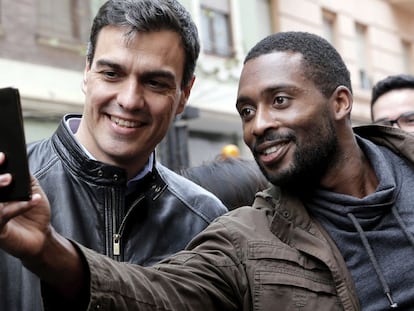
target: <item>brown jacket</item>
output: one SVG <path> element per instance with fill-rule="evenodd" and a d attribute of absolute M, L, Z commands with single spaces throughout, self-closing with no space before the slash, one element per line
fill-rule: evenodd
<path fill-rule="evenodd" d="M 91 274 L 89 310 L 194 310 L 198 311 L 225 310 L 319 310 L 361 310 L 350 274 L 341 255 L 334 243 L 320 225 L 311 218 L 300 201 L 274 187 L 258 194 L 252 207 L 240 208 L 220 217 L 190 243 L 186 251 L 181 252 L 153 268 L 120 265 L 107 258 L 82 248 L 83 253 L 88 263 Z M 414 162 L 414 137 L 392 128 L 381 128 L 374 126 L 367 126 L 354 130 L 360 135 L 387 146 Z"/>

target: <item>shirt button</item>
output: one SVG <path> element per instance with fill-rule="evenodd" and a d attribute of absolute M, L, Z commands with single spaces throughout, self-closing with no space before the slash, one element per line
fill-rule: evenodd
<path fill-rule="evenodd" d="M 113 178 L 116 182 L 119 178 L 120 177 L 116 174 L 115 175 L 114 173 Z"/>
<path fill-rule="evenodd" d="M 102 177 L 103 175 L 103 171 L 101 170 L 100 169 L 97 173 L 99 177 Z"/>

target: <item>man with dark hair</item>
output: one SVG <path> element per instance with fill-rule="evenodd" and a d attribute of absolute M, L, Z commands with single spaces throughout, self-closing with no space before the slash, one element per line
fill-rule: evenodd
<path fill-rule="evenodd" d="M 409 132 L 414 132 L 414 76 L 406 74 L 387 76 L 385 79 L 378 81 L 372 90 L 371 105 L 371 114 L 372 122 L 375 124 L 398 127 Z"/>
<path fill-rule="evenodd" d="M 29 163 L 32 174 L 37 178 L 52 205 L 52 224 L 59 233 L 116 260 L 145 265 L 152 265 L 164 258 L 184 248 L 189 241 L 215 218 L 227 211 L 223 204 L 210 193 L 160 164 L 155 159 L 155 147 L 165 136 L 175 116 L 183 111 L 194 81 L 194 71 L 200 48 L 196 27 L 189 14 L 177 0 L 110 0 L 101 7 L 93 22 L 88 49 L 82 89 L 85 95 L 84 115 L 66 115 L 52 137 L 28 146 Z M 1 251 L 0 256 L 0 311 L 33 311 L 42 310 L 40 284 L 37 278 L 25 269 L 17 259 Z"/>
<path fill-rule="evenodd" d="M 17 257 L 44 281 L 45 301 L 59 309 L 58 297 L 77 310 L 272 310 L 386 310 L 392 308 L 409 311 L 414 304 L 413 278 L 414 274 L 414 211 L 412 207 L 414 180 L 414 136 L 398 129 L 370 125 L 352 129 L 350 116 L 353 100 L 349 73 L 341 57 L 327 41 L 315 35 L 302 32 L 283 32 L 269 36 L 258 43 L 247 56 L 240 78 L 236 107 L 241 117 L 245 142 L 249 147 L 262 171 L 273 186 L 257 194 L 252 207 L 238 208 L 217 219 L 191 241 L 187 248 L 153 267 L 143 267 L 118 263 L 59 236 L 48 223 L 49 211 L 46 198 L 34 182 L 32 201 L 1 204 L 0 247 Z M 0 186 L 8 185 L 11 176 L 3 173 L 0 177 Z M 60 272 L 62 281 L 54 276 Z"/>

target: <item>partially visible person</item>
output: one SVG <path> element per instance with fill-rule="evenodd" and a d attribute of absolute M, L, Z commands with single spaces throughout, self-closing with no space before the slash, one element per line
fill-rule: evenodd
<path fill-rule="evenodd" d="M 155 148 L 165 135 L 175 116 L 183 111 L 189 97 L 194 80 L 194 71 L 200 48 L 196 26 L 183 6 L 177 0 L 111 0 L 102 5 L 93 22 L 87 53 L 82 88 L 85 98 L 83 115 L 66 114 L 52 137 L 27 146 L 31 172 L 38 180 L 47 195 L 52 207 L 52 223 L 55 229 L 63 235 L 114 259 L 146 266 L 151 265 L 184 248 L 188 242 L 214 219 L 227 211 L 224 205 L 210 193 L 165 167 L 155 159 Z M 42 311 L 41 293 L 38 279 L 23 267 L 19 260 L 0 251 L 0 311 Z"/>
<path fill-rule="evenodd" d="M 73 304 L 71 310 L 195 310 L 200 311 L 223 310 L 258 310 L 345 311 L 412 310 L 414 305 L 414 235 L 413 189 L 414 185 L 414 136 L 399 129 L 373 125 L 352 129 L 351 115 L 353 100 L 350 74 L 342 58 L 331 44 L 319 36 L 301 32 L 279 32 L 263 39 L 250 50 L 245 59 L 239 82 L 236 106 L 242 120 L 244 140 L 264 174 L 273 186 L 257 194 L 252 207 L 239 208 L 219 217 L 191 241 L 187 248 L 153 267 L 144 267 L 117 262 L 69 241 L 57 234 L 49 223 L 49 204 L 34 180 L 33 187 L 35 195 L 30 202 L 8 202 L 0 204 L 0 247 L 21 259 L 24 264 L 44 281 L 45 299 L 51 309 L 61 310 L 63 297 L 66 306 Z M 7 174 L 1 174 L 0 186 L 7 186 L 12 178 Z"/>
<path fill-rule="evenodd" d="M 244 206 L 249 206 L 253 203 L 256 193 L 263 190 L 269 186 L 268 182 L 255 161 L 234 156 L 235 152 L 231 151 L 232 156 L 225 152 L 221 154 L 214 160 L 202 163 L 201 165 L 180 170 L 180 174 L 211 192 L 219 198 L 229 210 Z"/>
<path fill-rule="evenodd" d="M 398 127 L 408 132 L 414 132 L 414 76 L 407 74 L 400 74 L 386 77 L 386 78 L 377 82 L 372 89 L 371 104 L 371 114 L 372 122 L 375 124 Z"/>

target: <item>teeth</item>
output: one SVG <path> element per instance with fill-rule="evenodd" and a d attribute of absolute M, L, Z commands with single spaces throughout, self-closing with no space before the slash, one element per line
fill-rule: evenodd
<path fill-rule="evenodd" d="M 140 126 L 138 122 L 134 122 L 126 120 L 125 120 L 111 116 L 111 121 L 112 121 L 118 125 L 122 127 L 131 128 Z"/>
<path fill-rule="evenodd" d="M 275 146 L 273 146 L 265 150 L 264 151 L 263 153 L 266 155 L 276 152 L 279 148 Z"/>

